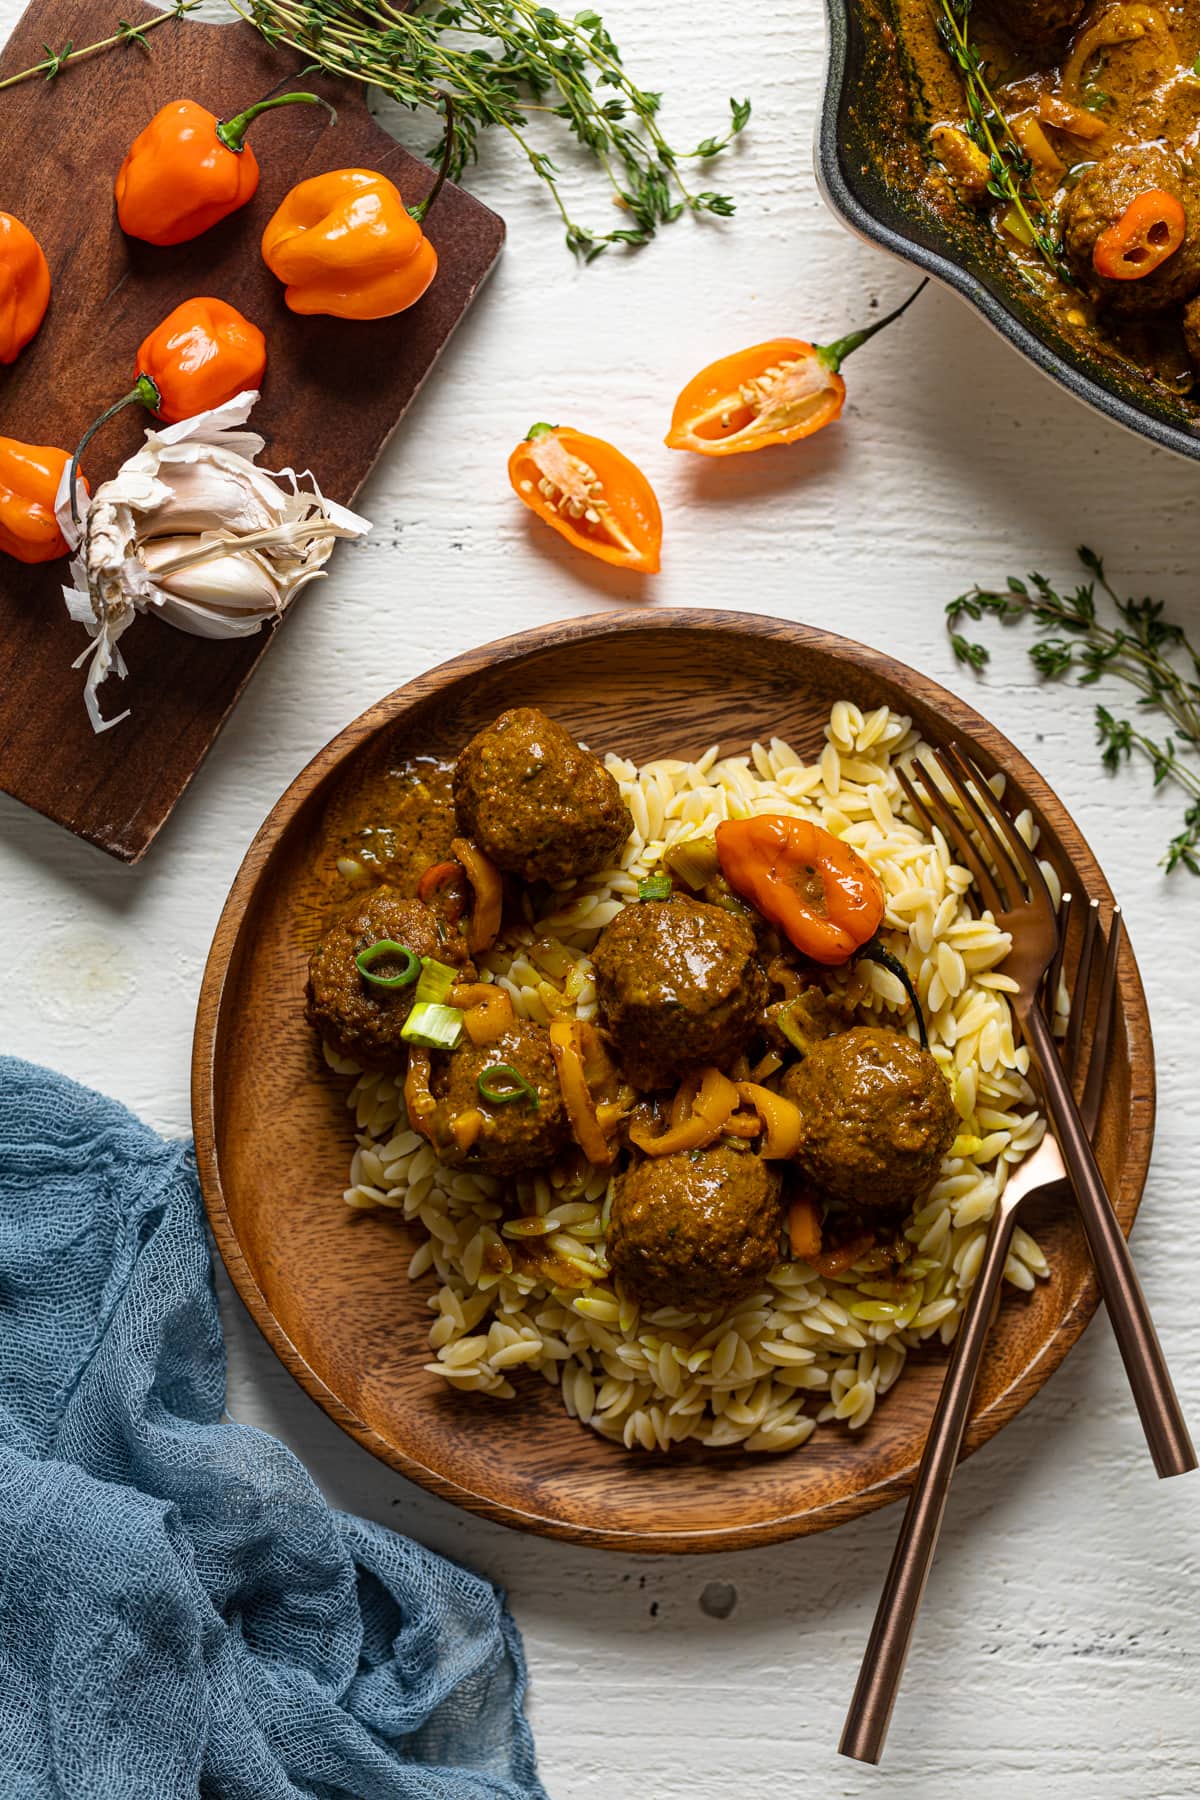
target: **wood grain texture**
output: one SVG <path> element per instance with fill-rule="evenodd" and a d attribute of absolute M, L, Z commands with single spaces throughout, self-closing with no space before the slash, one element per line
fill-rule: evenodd
<path fill-rule="evenodd" d="M 865 709 L 886 702 L 911 714 L 931 740 L 961 742 L 989 773 L 1001 768 L 1042 823 L 1044 849 L 1076 890 L 1112 899 L 1091 852 L 1050 788 L 999 733 L 959 700 L 885 656 L 822 632 L 758 617 L 691 610 L 645 618 L 615 613 L 531 632 L 455 659 L 374 706 L 320 753 L 283 796 L 251 847 L 221 916 L 202 987 L 193 1058 L 193 1113 L 202 1186 L 213 1230 L 237 1290 L 290 1371 L 341 1426 L 396 1469 L 463 1506 L 551 1536 L 631 1551 L 699 1551 L 767 1543 L 833 1526 L 901 1495 L 911 1480 L 941 1373 L 937 1356 L 918 1357 L 861 1434 L 826 1426 L 797 1454 L 775 1458 L 683 1448 L 661 1458 L 622 1451 L 568 1420 L 555 1391 L 533 1382 L 508 1406 L 452 1394 L 424 1371 L 428 1319 L 422 1287 L 404 1273 L 418 1238 L 391 1214 L 350 1214 L 339 1203 L 353 1137 L 342 1086 L 328 1075 L 302 1012 L 307 955 L 322 927 L 321 889 L 313 870 L 319 846 L 357 784 L 414 752 L 451 753 L 505 704 L 540 704 L 596 748 L 634 757 L 696 755 L 718 738 L 729 751 L 778 732 L 804 754 L 817 754 L 832 700 L 847 695 Z M 988 1440 L 1035 1393 L 1081 1334 L 1097 1303 L 1086 1247 L 1070 1206 L 1045 1205 L 1029 1222 L 1052 1261 L 1050 1282 L 1004 1306 L 981 1381 L 967 1451 Z M 1126 1232 L 1132 1224 L 1148 1166 L 1154 1118 L 1154 1065 L 1145 1001 L 1128 946 L 1121 970 L 1122 1031 L 1111 1062 L 1098 1153 Z"/>
<path fill-rule="evenodd" d="M 0 97 L 0 155 L 4 163 L 3 206 L 27 223 L 45 249 L 54 282 L 50 309 L 37 337 L 0 376 L 0 418 L 5 436 L 71 448 L 92 418 L 132 384 L 135 353 L 145 334 L 183 299 L 211 293 L 235 305 L 264 330 L 269 350 L 264 392 L 251 422 L 269 440 L 263 463 L 311 470 L 327 494 L 351 502 L 497 259 L 505 231 L 499 217 L 449 184 L 428 220 L 440 270 L 423 300 L 399 317 L 366 323 L 293 315 L 258 251 L 263 226 L 292 184 L 324 170 L 352 165 L 380 169 L 415 203 L 431 186 L 432 174 L 369 118 L 361 90 L 318 79 L 314 86 L 339 108 L 336 126 L 321 108 L 290 107 L 265 115 L 252 129 L 263 180 L 252 203 L 198 239 L 167 250 L 127 239 L 116 223 L 111 183 L 130 141 L 164 102 L 185 95 L 228 117 L 301 67 L 294 53 L 270 50 L 248 25 L 216 26 L 187 18 L 160 25 L 148 41 L 150 54 L 124 49 L 67 68 L 52 86 L 33 80 Z M 184 791 L 276 632 L 221 643 L 195 639 L 153 619 L 138 619 L 122 645 L 130 673 L 124 684 L 111 678 L 101 697 L 109 714 L 132 706 L 133 717 L 100 737 L 93 734 L 82 704 L 82 674 L 70 670 L 87 639 L 68 618 L 60 594 L 65 562 L 26 569 L 6 558 L 0 567 L 0 787 L 124 861 L 139 859 Z M 0 78 L 39 61 L 46 45 L 89 41 L 108 21 L 86 0 L 33 0 L 0 59 Z M 90 447 L 84 465 L 94 487 L 139 443 L 148 417 L 131 408 Z M 136 0 L 126 15 L 136 24 L 156 15 Z"/>

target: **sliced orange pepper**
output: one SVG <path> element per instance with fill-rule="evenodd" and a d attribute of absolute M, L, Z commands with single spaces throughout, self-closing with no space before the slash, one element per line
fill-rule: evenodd
<path fill-rule="evenodd" d="M 707 456 L 723 456 L 759 450 L 771 444 L 789 444 L 811 435 L 838 419 L 844 405 L 846 385 L 839 371 L 846 357 L 907 310 L 926 284 L 924 280 L 902 305 L 872 325 L 824 346 L 789 338 L 772 339 L 716 361 L 698 373 L 679 394 L 665 441 L 668 447 Z"/>
<path fill-rule="evenodd" d="M 738 1096 L 754 1109 L 766 1134 L 759 1153 L 766 1159 L 784 1159 L 793 1156 L 800 1143 L 803 1130 L 803 1121 L 799 1108 L 791 1101 L 754 1082 L 746 1081 L 737 1083 Z"/>
<path fill-rule="evenodd" d="M 1093 249 L 1093 268 L 1102 278 L 1120 281 L 1140 280 L 1152 273 L 1178 251 L 1186 235 L 1186 215 L 1182 202 L 1164 190 L 1153 189 L 1136 196 L 1116 222 L 1099 235 Z"/>
<path fill-rule="evenodd" d="M 703 1071 L 689 1116 L 675 1122 L 675 1108 L 668 1129 L 657 1136 L 640 1124 L 631 1125 L 629 1135 L 632 1142 L 647 1155 L 657 1156 L 704 1147 L 713 1142 L 735 1110 L 738 1098 L 736 1086 L 716 1066 L 708 1066 Z"/>
<path fill-rule="evenodd" d="M 68 553 L 68 546 L 57 521 L 55 503 L 63 470 L 69 459 L 69 453 L 55 447 L 30 445 L 14 439 L 0 437 L 0 551 L 26 564 L 35 564 L 53 560 Z M 80 478 L 80 483 L 87 492 L 87 483 Z"/>
<path fill-rule="evenodd" d="M 822 1238 L 820 1210 L 815 1200 L 808 1196 L 801 1195 L 793 1199 L 788 1207 L 787 1224 L 790 1251 L 793 1257 L 800 1260 L 811 1261 L 820 1254 Z"/>
<path fill-rule="evenodd" d="M 843 963 L 873 937 L 884 915 L 884 892 L 876 874 L 851 847 L 810 821 L 784 815 L 765 814 L 719 824 L 715 833 L 722 874 L 730 886 L 782 932 L 807 958 L 830 967 Z"/>
<path fill-rule="evenodd" d="M 831 1278 L 840 1275 L 852 1268 L 864 1254 L 875 1245 L 875 1232 L 867 1231 L 824 1253 L 804 1257 L 820 1275 Z"/>
<path fill-rule="evenodd" d="M 0 364 L 10 364 L 37 332 L 49 304 L 51 281 L 45 256 L 38 242 L 23 223 L 7 212 L 0 212 Z"/>
<path fill-rule="evenodd" d="M 452 854 L 465 871 L 473 891 L 473 901 L 467 928 L 467 945 L 472 955 L 491 947 L 500 930 L 503 905 L 503 884 L 501 875 L 495 864 L 469 839 L 455 838 L 451 846 Z"/>
<path fill-rule="evenodd" d="M 494 983 L 460 984 L 451 989 L 447 1003 L 464 1011 L 464 1029 L 473 1044 L 480 1045 L 495 1041 L 515 1025 L 515 1016 L 511 998 L 504 988 Z"/>
<path fill-rule="evenodd" d="M 534 514 L 577 548 L 608 563 L 646 574 L 659 572 L 662 537 L 661 513 L 656 495 L 642 471 L 611 444 L 569 428 L 536 423 L 509 457 L 508 474 L 515 494 Z"/>
<path fill-rule="evenodd" d="M 588 1162 L 601 1167 L 610 1166 L 614 1157 L 614 1148 L 602 1130 L 586 1077 L 580 1032 L 576 1021 L 564 1017 L 552 1020 L 549 1030 L 550 1045 L 563 1098 L 575 1139 Z"/>
<path fill-rule="evenodd" d="M 408 1065 L 404 1086 L 404 1096 L 408 1123 L 412 1129 L 432 1141 L 432 1118 L 438 1107 L 431 1091 L 431 1060 L 429 1051 L 416 1047 L 410 1047 Z"/>

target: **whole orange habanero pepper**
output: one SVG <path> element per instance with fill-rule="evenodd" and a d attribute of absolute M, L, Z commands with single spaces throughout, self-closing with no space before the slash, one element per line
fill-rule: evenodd
<path fill-rule="evenodd" d="M 26 564 L 47 562 L 67 554 L 69 548 L 56 519 L 55 500 L 69 452 L 53 447 L 33 445 L 9 438 L 0 438 L 0 551 Z"/>
<path fill-rule="evenodd" d="M 93 436 L 109 419 L 131 404 L 139 403 L 168 423 L 176 423 L 219 406 L 245 390 L 259 387 L 266 367 L 266 345 L 262 332 L 227 302 L 213 297 L 196 297 L 180 304 L 142 341 L 136 356 L 134 386 L 95 420 L 82 437 L 74 457 L 74 467 Z M 72 493 L 73 517 L 77 513 Z"/>
<path fill-rule="evenodd" d="M 266 110 L 298 103 L 328 106 L 317 94 L 293 92 L 255 104 L 226 121 L 189 99 L 175 100 L 162 107 L 132 142 L 114 182 L 118 221 L 127 235 L 162 247 L 194 239 L 247 203 L 258 189 L 260 171 L 257 159 L 245 139 L 248 126 Z"/>
<path fill-rule="evenodd" d="M 848 845 L 812 822 L 791 816 L 765 814 L 718 824 L 716 831 L 717 853 L 724 879 L 811 960 L 830 967 L 844 963 L 872 939 L 884 915 L 885 903 L 881 882 L 867 863 Z"/>
<path fill-rule="evenodd" d="M 536 423 L 510 456 L 507 470 L 515 494 L 535 515 L 577 548 L 605 562 L 640 573 L 659 572 L 662 537 L 661 513 L 655 492 L 641 470 L 610 443 L 569 428 Z"/>
<path fill-rule="evenodd" d="M 49 269 L 40 245 L 26 226 L 9 213 L 0 212 L 0 364 L 10 364 L 37 332 L 48 306 L 51 288 Z"/>
<path fill-rule="evenodd" d="M 811 435 L 838 419 L 844 404 L 847 386 L 839 371 L 845 358 L 907 310 L 926 284 L 925 280 L 901 306 L 872 325 L 824 346 L 786 338 L 770 340 L 716 361 L 697 374 L 678 395 L 665 443 L 668 447 L 711 457 L 751 452 L 773 444 L 788 444 Z"/>
<path fill-rule="evenodd" d="M 285 304 L 297 314 L 325 314 L 353 320 L 375 320 L 405 311 L 418 301 L 433 281 L 439 261 L 421 225 L 442 187 L 448 167 L 451 139 L 449 125 L 442 165 L 428 198 L 412 209 L 407 208 L 397 187 L 382 174 L 361 168 L 339 169 L 303 181 L 288 193 L 264 230 L 261 249 L 266 266 L 285 284 Z"/>

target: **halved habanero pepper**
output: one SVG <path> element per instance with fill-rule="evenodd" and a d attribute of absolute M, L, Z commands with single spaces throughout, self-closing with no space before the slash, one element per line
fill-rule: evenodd
<path fill-rule="evenodd" d="M 75 453 L 74 464 L 97 431 L 113 416 L 131 404 L 139 403 L 168 423 L 176 423 L 224 404 L 245 390 L 259 388 L 266 365 L 266 345 L 262 332 L 227 302 L 213 297 L 197 297 L 181 303 L 143 341 L 137 352 L 134 386 L 95 420 L 85 433 Z"/>
<path fill-rule="evenodd" d="M 1097 237 L 1093 250 L 1093 268 L 1102 278 L 1120 281 L 1140 280 L 1152 273 L 1178 251 L 1184 241 L 1187 227 L 1185 208 L 1174 195 L 1160 188 L 1137 194 L 1117 220 Z"/>
<path fill-rule="evenodd" d="M 26 564 L 43 563 L 67 554 L 69 548 L 57 521 L 55 506 L 56 496 L 70 453 L 54 447 L 32 445 L 10 438 L 0 438 L 0 551 Z"/>
<path fill-rule="evenodd" d="M 754 451 L 773 444 L 788 444 L 813 434 L 837 419 L 844 405 L 846 385 L 839 371 L 845 358 L 907 310 L 927 283 L 923 281 L 902 305 L 872 325 L 824 346 L 787 338 L 773 339 L 716 361 L 698 373 L 677 397 L 666 446 L 707 456 L 723 456 Z"/>
<path fill-rule="evenodd" d="M 51 288 L 50 274 L 44 253 L 34 236 L 22 222 L 8 212 L 0 212 L 0 364 L 10 364 L 37 332 L 48 306 Z"/>
<path fill-rule="evenodd" d="M 884 892 L 877 875 L 850 846 L 808 820 L 786 815 L 765 814 L 720 823 L 716 830 L 717 852 L 723 875 L 731 888 L 747 900 L 808 958 L 827 966 L 841 965 L 870 942 L 881 923 L 885 909 Z"/>
<path fill-rule="evenodd" d="M 515 494 L 535 515 L 577 548 L 612 565 L 647 574 L 659 571 L 662 536 L 661 513 L 655 492 L 641 470 L 610 443 L 566 427 L 536 423 L 509 457 L 508 474 Z"/>
<path fill-rule="evenodd" d="M 194 239 L 247 203 L 258 189 L 260 173 L 256 156 L 245 140 L 248 127 L 264 111 L 298 103 L 328 106 L 318 95 L 294 91 L 259 102 L 225 121 L 190 99 L 178 99 L 163 106 L 132 142 L 114 182 L 118 221 L 127 235 L 162 247 Z"/>

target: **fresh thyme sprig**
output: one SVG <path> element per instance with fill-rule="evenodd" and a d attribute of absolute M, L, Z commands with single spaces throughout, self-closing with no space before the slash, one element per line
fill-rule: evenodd
<path fill-rule="evenodd" d="M 456 106 L 451 173 L 457 176 L 477 155 L 479 132 L 492 125 L 507 131 L 547 186 L 565 227 L 567 247 L 588 262 L 612 244 L 641 245 L 685 210 L 728 217 L 735 210 L 730 196 L 710 190 L 691 192 L 679 168 L 689 160 L 709 161 L 724 151 L 750 120 L 750 101 L 730 100 L 730 126 L 686 154 L 671 147 L 657 123 L 661 94 L 641 88 L 624 70 L 619 49 L 596 12 L 588 9 L 566 19 L 536 0 L 420 0 L 412 12 L 384 0 L 227 0 L 269 43 L 288 45 L 331 74 L 373 87 L 408 109 L 438 111 L 448 90 Z M 526 136 L 530 112 L 558 118 L 605 171 L 626 221 L 605 233 L 582 226 L 569 213 L 553 159 Z M 440 158 L 444 138 L 428 152 L 432 160 Z"/>
<path fill-rule="evenodd" d="M 988 193 L 1012 206 L 1034 246 L 1050 270 L 1059 277 L 1068 279 L 1052 217 L 1033 180 L 1033 166 L 990 90 L 985 63 L 970 40 L 969 22 L 972 0 L 939 0 L 940 10 L 935 22 L 944 47 L 963 79 L 968 115 L 966 133 L 987 157 L 989 166 Z"/>
<path fill-rule="evenodd" d="M 145 34 L 170 19 L 182 16 L 196 9 L 202 0 L 176 0 L 169 9 L 139 25 L 134 25 L 124 20 L 119 21 L 117 30 L 108 37 L 78 48 L 69 39 L 58 52 L 48 44 L 43 45 L 47 55 L 40 63 L 0 81 L 0 91 L 39 76 L 51 82 L 69 65 L 123 44 L 135 44 L 146 50 Z"/>
<path fill-rule="evenodd" d="M 1136 754 L 1149 763 L 1155 789 L 1171 783 L 1189 797 L 1180 832 L 1171 840 L 1163 861 L 1168 872 L 1180 866 L 1200 877 L 1200 653 L 1179 626 L 1165 618 L 1162 601 L 1120 597 L 1106 578 L 1101 558 L 1084 546 L 1077 553 L 1090 578 L 1071 592 L 1059 593 L 1045 577 L 1034 572 L 1024 581 L 1010 576 L 1003 591 L 973 587 L 946 606 L 947 625 L 955 658 L 980 672 L 991 658 L 986 645 L 968 640 L 957 628 L 964 618 L 977 621 L 988 615 L 1006 623 L 1029 619 L 1041 636 L 1028 652 L 1035 667 L 1048 680 L 1073 674 L 1079 686 L 1089 686 L 1106 674 L 1118 677 L 1137 691 L 1137 707 L 1163 716 L 1172 733 L 1159 741 L 1129 720 L 1117 718 L 1105 706 L 1096 706 L 1096 727 L 1103 765 L 1113 774 Z M 1121 623 L 1107 625 L 1097 613 L 1097 587 L 1110 599 Z"/>

